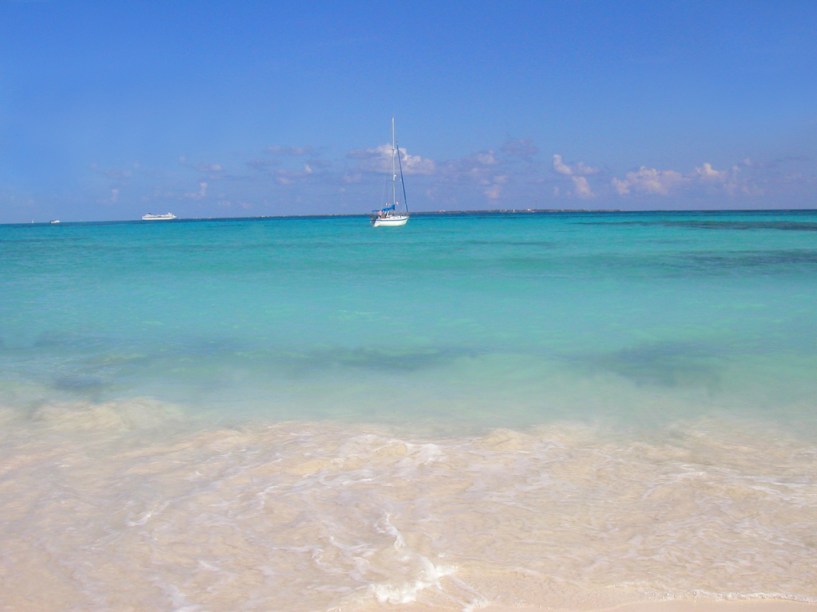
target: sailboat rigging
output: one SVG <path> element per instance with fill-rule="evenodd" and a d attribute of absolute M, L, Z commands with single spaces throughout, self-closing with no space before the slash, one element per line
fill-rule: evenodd
<path fill-rule="evenodd" d="M 392 173 L 391 200 L 381 209 L 372 212 L 376 213 L 372 218 L 371 223 L 373 227 L 396 227 L 405 225 L 409 219 L 405 186 L 403 175 L 401 157 L 396 144 L 395 127 L 395 120 L 392 116 Z M 397 184 L 398 170 L 402 193 L 402 204 L 398 201 Z"/>

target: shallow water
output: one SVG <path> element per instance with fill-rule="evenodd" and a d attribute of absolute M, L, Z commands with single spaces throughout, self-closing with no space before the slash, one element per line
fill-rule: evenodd
<path fill-rule="evenodd" d="M 305 219 L 0 227 L 0 515 L 0 601 L 8 608 L 359 609 L 397 604 L 464 610 L 493 606 L 597 607 L 647 599 L 748 599 L 770 597 L 817 603 L 816 540 L 817 324 L 817 215 L 813 213 L 647 213 L 448 217 L 416 217 L 400 230 L 371 230 L 363 218 Z"/>

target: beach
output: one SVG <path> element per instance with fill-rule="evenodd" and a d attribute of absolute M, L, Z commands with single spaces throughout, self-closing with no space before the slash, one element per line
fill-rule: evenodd
<path fill-rule="evenodd" d="M 375 609 L 379 606 L 407 605 L 446 609 L 513 608 L 595 609 L 645 599 L 657 601 L 790 600 L 807 602 L 817 596 L 813 552 L 814 449 L 785 435 L 762 445 L 769 431 L 739 431 L 734 422 L 693 422 L 645 441 L 592 428 L 558 424 L 526 431 L 501 430 L 470 437 L 408 436 L 383 427 L 298 423 L 172 432 L 180 423 L 148 403 L 128 407 L 112 405 L 93 408 L 68 406 L 31 417 L 38 425 L 4 422 L 4 602 L 9 608 L 122 608 Z M 758 452 L 763 452 L 766 469 L 756 469 Z"/>

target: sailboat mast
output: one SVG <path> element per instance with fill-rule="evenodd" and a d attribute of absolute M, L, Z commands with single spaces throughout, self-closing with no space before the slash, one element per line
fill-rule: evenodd
<path fill-rule="evenodd" d="M 392 193 L 392 204 L 396 206 L 397 202 L 396 195 L 396 169 L 395 164 L 396 148 L 395 125 L 395 120 L 392 116 Z"/>

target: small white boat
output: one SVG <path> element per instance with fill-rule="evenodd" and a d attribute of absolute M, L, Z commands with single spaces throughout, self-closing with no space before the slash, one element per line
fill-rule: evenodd
<path fill-rule="evenodd" d="M 405 225 L 409 219 L 408 215 L 394 214 L 385 213 L 387 214 L 378 214 L 372 221 L 372 225 L 375 227 L 395 227 Z"/>
<path fill-rule="evenodd" d="M 176 215 L 170 212 L 162 214 L 146 214 L 142 216 L 142 220 L 146 221 L 167 220 L 173 220 L 177 219 Z"/>
<path fill-rule="evenodd" d="M 55 219 L 50 221 L 50 224 L 59 224 L 62 222 L 58 219 Z"/>
<path fill-rule="evenodd" d="M 396 227 L 405 225 L 409 218 L 407 203 L 406 193 L 399 150 L 396 145 L 395 126 L 394 116 L 392 118 L 392 178 L 391 201 L 386 203 L 384 207 L 378 210 L 374 211 L 375 215 L 371 218 L 371 223 L 373 227 Z M 403 198 L 402 204 L 398 201 L 397 194 L 397 183 L 398 169 Z"/>

